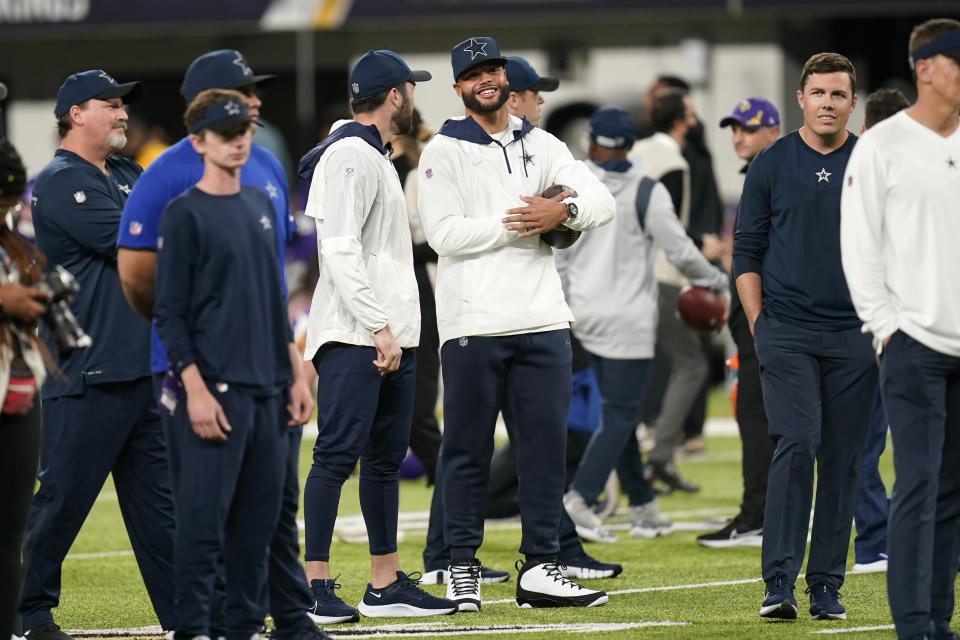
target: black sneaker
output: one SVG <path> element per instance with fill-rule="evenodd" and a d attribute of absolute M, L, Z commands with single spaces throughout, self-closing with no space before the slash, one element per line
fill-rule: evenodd
<path fill-rule="evenodd" d="M 809 611 L 811 620 L 846 620 L 845 608 L 839 602 L 841 595 L 836 587 L 825 583 L 820 583 L 807 588 L 806 593 L 810 594 L 810 606 Z"/>
<path fill-rule="evenodd" d="M 778 576 L 766 583 L 765 597 L 760 610 L 760 616 L 765 618 L 784 619 L 797 619 L 797 604 L 794 594 L 794 585 L 783 576 Z"/>
<path fill-rule="evenodd" d="M 450 614 L 457 611 L 457 604 L 450 600 L 433 596 L 419 588 L 419 573 L 407 575 L 401 571 L 397 571 L 397 581 L 381 589 L 375 589 L 368 583 L 362 600 L 357 607 L 360 613 L 368 617 L 418 617 Z"/>
<path fill-rule="evenodd" d="M 735 519 L 720 530 L 710 533 L 703 534 L 697 537 L 697 542 L 703 546 L 714 548 L 744 547 L 745 546 L 758 547 L 762 546 L 762 528 L 745 526 Z"/>
<path fill-rule="evenodd" d="M 608 595 L 603 591 L 588 589 L 565 578 L 560 571 L 558 564 L 552 561 L 546 562 L 529 561 L 521 564 L 519 560 L 517 564 L 518 574 L 516 592 L 516 603 L 519 608 L 548 607 L 591 607 L 608 603 Z"/>
<path fill-rule="evenodd" d="M 25 633 L 25 637 L 29 640 L 74 640 L 74 638 L 61 630 L 57 624 L 51 622 L 37 625 L 30 629 Z"/>
<path fill-rule="evenodd" d="M 446 598 L 456 603 L 460 612 L 479 612 L 481 607 L 480 588 L 480 574 L 481 564 L 479 560 L 474 558 L 452 561 L 448 569 L 449 581 L 446 593 Z"/>
<path fill-rule="evenodd" d="M 648 465 L 649 475 L 651 479 L 658 479 L 673 489 L 686 492 L 696 492 L 700 490 L 699 485 L 685 480 L 678 473 L 673 462 L 670 461 L 666 462 L 652 462 Z"/>
<path fill-rule="evenodd" d="M 623 569 L 621 564 L 601 562 L 590 556 L 585 551 L 579 555 L 571 558 L 559 560 L 560 572 L 565 578 L 580 579 L 595 579 L 612 578 L 620 574 Z"/>
<path fill-rule="evenodd" d="M 310 588 L 313 599 L 313 605 L 306 613 L 315 624 L 332 624 L 359 621 L 359 612 L 353 607 L 345 603 L 341 598 L 336 595 L 335 590 L 341 588 L 340 584 L 336 583 L 335 579 L 328 579 L 324 580 L 311 580 Z"/>

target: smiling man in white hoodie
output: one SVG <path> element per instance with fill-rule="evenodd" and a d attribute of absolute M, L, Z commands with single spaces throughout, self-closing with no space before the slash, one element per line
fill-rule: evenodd
<path fill-rule="evenodd" d="M 467 117 L 448 120 L 424 150 L 420 165 L 420 212 L 428 242 L 439 255 L 437 304 L 444 386 L 445 429 L 441 456 L 445 514 L 444 537 L 451 550 L 449 597 L 457 601 L 460 611 L 480 610 L 480 564 L 475 554 L 483 539 L 484 500 L 497 413 L 510 410 L 516 425 L 520 477 L 519 496 L 522 524 L 521 552 L 527 557 L 517 579 L 517 602 L 520 607 L 598 605 L 608 601 L 605 592 L 586 589 L 562 577 L 556 560 L 563 485 L 566 424 L 571 392 L 571 353 L 569 323 L 574 319 L 564 299 L 551 248 L 541 240 L 540 233 L 562 226 L 583 231 L 611 221 L 616 207 L 612 195 L 583 164 L 574 160 L 566 146 L 555 137 L 508 113 L 509 86 L 497 42 L 489 37 L 471 37 L 452 48 L 454 89 L 464 102 Z M 565 184 L 577 192 L 565 191 L 551 201 L 538 196 L 552 184 Z"/>

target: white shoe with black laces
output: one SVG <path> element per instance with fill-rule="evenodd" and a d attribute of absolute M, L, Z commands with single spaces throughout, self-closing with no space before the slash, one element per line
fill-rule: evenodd
<path fill-rule="evenodd" d="M 477 558 L 452 562 L 448 569 L 448 582 L 446 598 L 455 602 L 460 612 L 479 612 L 481 607 L 480 590 L 480 577 L 481 563 Z"/>
<path fill-rule="evenodd" d="M 518 561 L 516 565 L 518 572 L 516 594 L 516 603 L 519 608 L 548 607 L 590 607 L 608 603 L 608 595 L 603 591 L 588 589 L 564 577 L 556 561 L 541 562 L 529 561 L 525 563 Z"/>

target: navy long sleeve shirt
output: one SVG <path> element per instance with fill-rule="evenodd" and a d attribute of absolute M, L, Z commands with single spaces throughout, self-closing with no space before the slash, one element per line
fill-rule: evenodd
<path fill-rule="evenodd" d="M 178 372 L 194 362 L 206 380 L 233 384 L 255 395 L 269 395 L 280 391 L 293 380 L 288 346 L 292 339 L 276 255 L 275 217 L 269 198 L 255 187 L 243 186 L 238 194 L 224 196 L 212 195 L 192 187 L 168 205 L 161 220 L 156 273 L 155 327 L 172 363 Z"/>
<path fill-rule="evenodd" d="M 842 181 L 846 165 L 857 139 L 852 133 L 842 147 L 826 155 L 817 152 L 805 143 L 797 132 L 793 132 L 759 153 L 749 166 L 740 203 L 734 243 L 733 262 L 735 276 L 750 272 L 762 275 L 763 307 L 777 319 L 788 324 L 815 329 L 839 330 L 861 326 L 848 291 L 841 263 L 839 230 Z"/>

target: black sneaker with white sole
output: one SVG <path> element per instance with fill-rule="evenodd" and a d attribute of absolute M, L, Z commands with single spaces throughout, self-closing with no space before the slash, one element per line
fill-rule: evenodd
<path fill-rule="evenodd" d="M 307 612 L 308 617 L 316 624 L 332 624 L 359 621 L 359 612 L 353 607 L 345 603 L 340 597 L 336 595 L 335 590 L 340 589 L 341 585 L 337 583 L 335 579 L 328 579 L 324 580 L 311 580 L 310 588 L 313 599 L 313 605 Z"/>
<path fill-rule="evenodd" d="M 480 590 L 480 576 L 481 564 L 479 560 L 474 558 L 452 561 L 448 569 L 449 580 L 446 593 L 446 598 L 456 603 L 459 612 L 479 612 L 481 607 Z"/>
<path fill-rule="evenodd" d="M 564 577 L 556 561 L 530 561 L 523 563 L 518 560 L 516 564 L 518 571 L 516 594 L 516 603 L 519 608 L 548 607 L 590 607 L 608 603 L 608 595 L 603 591 L 588 589 Z"/>
<path fill-rule="evenodd" d="M 604 563 L 590 556 L 585 552 L 571 558 L 565 558 L 559 560 L 561 574 L 566 578 L 579 579 L 596 579 L 611 578 L 620 574 L 623 569 L 622 565 L 615 563 Z"/>
<path fill-rule="evenodd" d="M 743 547 L 747 546 L 756 547 L 762 546 L 763 527 L 756 527 L 746 526 L 734 519 L 724 527 L 717 531 L 698 536 L 697 541 L 700 545 L 712 548 L 720 548 Z"/>
<path fill-rule="evenodd" d="M 431 595 L 418 587 L 418 573 L 408 575 L 400 571 L 396 571 L 397 581 L 381 589 L 375 589 L 368 583 L 364 596 L 357 608 L 362 615 L 369 617 L 419 617 L 450 614 L 457 612 L 457 603 Z"/>

